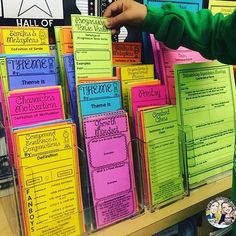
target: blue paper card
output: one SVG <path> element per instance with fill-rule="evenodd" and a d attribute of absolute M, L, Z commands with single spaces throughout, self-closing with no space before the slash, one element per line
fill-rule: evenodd
<path fill-rule="evenodd" d="M 75 75 L 74 58 L 73 54 L 67 54 L 63 56 L 63 57 L 65 69 L 67 82 L 69 91 L 69 96 L 71 107 L 71 116 L 73 121 L 78 125 L 79 123 L 78 114 L 77 99 L 76 88 Z"/>
<path fill-rule="evenodd" d="M 80 108 L 81 113 L 82 117 L 88 115 L 99 114 L 101 113 L 114 111 L 122 109 L 121 94 L 121 89 L 120 82 L 121 81 L 118 80 L 114 81 L 107 81 L 101 82 L 87 83 L 81 84 L 77 86 L 79 96 Z"/>
<path fill-rule="evenodd" d="M 8 82 L 9 90 L 22 89 L 40 87 L 50 86 L 54 86 L 58 85 L 58 77 L 56 71 L 56 62 L 54 56 L 27 56 L 23 57 L 16 56 L 18 57 L 6 57 L 6 62 L 8 77 Z"/>
<path fill-rule="evenodd" d="M 202 9 L 203 1 L 201 0 L 194 0 L 190 1 L 186 0 L 162 0 L 158 1 L 154 0 L 144 0 L 144 4 L 147 4 L 151 6 L 157 7 L 161 7 L 163 4 L 168 3 L 176 3 L 180 8 L 194 12 L 196 12 Z"/>

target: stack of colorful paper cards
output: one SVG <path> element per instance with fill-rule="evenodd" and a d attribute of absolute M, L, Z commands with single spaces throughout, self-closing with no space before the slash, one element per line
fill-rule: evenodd
<path fill-rule="evenodd" d="M 35 126 L 30 128 L 14 131 L 14 136 L 16 168 L 18 176 L 20 201 L 24 235 L 26 236 L 49 235 L 81 235 L 84 231 L 84 224 L 79 167 L 75 125 L 67 121 L 60 122 L 41 126 Z"/>
<path fill-rule="evenodd" d="M 146 38 L 148 37 L 150 38 L 151 50 L 153 52 L 149 52 L 153 54 L 153 61 L 155 73 L 156 77 L 162 80 L 163 85 L 164 84 L 161 66 L 160 49 L 160 45 L 158 41 L 155 38 L 153 34 L 151 34 L 147 35 L 147 33 L 143 33 Z M 145 43 L 144 44 L 145 46 Z"/>
<path fill-rule="evenodd" d="M 73 47 L 72 34 L 72 30 L 71 26 L 56 26 L 54 27 L 56 43 L 57 51 L 57 55 L 59 67 L 60 77 L 63 87 L 65 87 L 65 78 L 64 80 L 65 72 L 64 63 L 63 59 L 64 55 L 71 54 L 73 54 Z"/>
<path fill-rule="evenodd" d="M 56 41 L 57 51 L 57 55 L 59 64 L 60 76 L 62 84 L 64 85 L 65 81 L 63 77 L 64 77 L 65 68 L 64 67 L 63 56 L 69 54 L 73 54 L 73 47 L 72 34 L 72 30 L 71 26 L 57 26 L 55 27 L 54 28 Z"/>
<path fill-rule="evenodd" d="M 72 31 L 72 27 L 70 26 L 61 26 L 60 33 L 61 43 L 62 51 L 62 55 L 67 54 L 72 54 L 73 52 L 73 42 Z"/>
<path fill-rule="evenodd" d="M 71 54 L 73 53 L 72 31 L 72 30 L 71 26 L 56 26 L 55 28 L 54 26 L 55 35 L 57 50 L 57 55 L 59 67 L 60 81 L 62 88 L 64 104 L 64 107 L 66 114 L 67 117 L 71 117 L 72 110 L 71 112 L 70 108 L 71 108 L 69 91 L 68 86 L 66 79 L 66 74 L 64 60 L 64 55 Z"/>
<path fill-rule="evenodd" d="M 78 109 L 77 104 L 77 96 L 75 78 L 74 59 L 74 58 L 73 54 L 65 54 L 63 57 L 64 64 L 65 68 L 65 73 L 66 89 L 66 94 L 68 95 L 69 99 L 69 103 L 68 103 L 70 107 L 71 115 L 72 120 L 76 123 L 77 126 L 79 126 Z"/>
<path fill-rule="evenodd" d="M 130 136 L 127 113 L 121 110 L 116 112 L 106 113 L 85 117 L 83 121 L 84 133 L 89 170 L 96 224 L 97 228 L 101 228 L 126 218 L 133 216 L 138 213 L 138 208 L 135 185 Z"/>
<path fill-rule="evenodd" d="M 161 73 L 163 77 L 163 81 L 164 83 L 167 87 L 168 97 L 169 103 L 175 105 L 176 103 L 175 83 L 174 74 L 174 65 L 179 64 L 183 64 L 201 62 L 206 62 L 207 60 L 201 56 L 198 52 L 187 49 L 188 48 L 181 47 L 176 50 L 170 49 L 160 43 L 160 52 L 159 50 L 160 56 L 160 66 L 162 71 Z"/>
<path fill-rule="evenodd" d="M 168 106 L 148 108 L 148 107 L 138 109 L 139 139 L 142 140 L 141 146 L 143 170 L 144 192 L 146 205 L 152 210 L 163 205 L 165 205 L 184 196 L 183 172 L 181 165 L 177 119 L 176 107 L 170 105 Z"/>
<path fill-rule="evenodd" d="M 1 120 L 3 125 L 5 129 L 7 145 L 8 145 L 9 159 L 11 166 L 13 163 L 13 146 L 12 142 L 10 129 L 9 118 L 7 108 L 7 104 L 5 95 L 4 91 L 4 87 L 2 77 L 0 77 L 0 107 L 2 115 Z M 0 63 L 0 64 L 1 65 L 1 62 Z M 0 68 L 1 70 L 1 66 Z M 0 60 L 1 61 L 1 59 Z"/>
<path fill-rule="evenodd" d="M 38 87 L 43 87 L 54 86 L 58 85 L 58 79 L 56 71 L 56 67 L 55 58 L 52 56 L 33 55 L 27 55 L 11 56 L 7 55 L 0 58 L 0 72 L 1 76 L 0 83 L 0 101 L 2 105 L 3 113 L 3 118 L 6 131 L 6 134 L 9 151 L 9 157 L 11 161 L 13 158 L 11 134 L 10 129 L 11 129 L 9 121 L 8 102 L 7 100 L 9 91 L 13 90 L 28 89 Z"/>
<path fill-rule="evenodd" d="M 177 101 L 178 121 L 180 129 L 184 132 L 182 142 L 186 157 L 188 181 L 191 188 L 206 183 L 210 179 L 227 171 L 231 172 L 234 155 L 235 141 L 235 127 L 236 123 L 235 108 L 235 86 L 232 66 L 223 64 L 216 62 L 208 62 L 204 63 L 175 65 L 175 72 Z"/>
<path fill-rule="evenodd" d="M 137 138 L 138 136 L 137 115 L 138 108 L 145 107 L 167 105 L 166 88 L 164 85 L 160 85 L 160 81 L 158 80 L 152 80 L 154 81 L 143 82 L 129 83 L 128 86 L 128 98 L 129 110 L 130 122 L 132 125 L 133 132 L 134 136 L 133 137 Z"/>
<path fill-rule="evenodd" d="M 127 111 L 129 106 L 128 103 L 128 85 L 129 83 L 138 82 L 142 82 L 144 83 L 148 81 L 153 81 L 154 79 L 154 68 L 153 64 L 149 64 L 147 65 L 139 65 L 121 66 L 120 69 L 120 78 L 122 90 L 122 95 L 123 109 Z"/>

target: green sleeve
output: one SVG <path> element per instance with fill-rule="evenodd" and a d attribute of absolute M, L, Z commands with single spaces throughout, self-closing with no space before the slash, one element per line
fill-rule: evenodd
<path fill-rule="evenodd" d="M 156 39 L 164 43 L 168 48 L 177 49 L 180 45 L 196 51 L 200 52 L 202 56 L 208 59 L 216 59 L 227 64 L 236 64 L 236 9 L 232 14 L 225 17 L 223 14 L 219 13 L 213 16 L 210 10 L 206 9 L 201 10 L 197 13 L 193 13 L 179 8 L 173 4 L 169 3 L 162 6 L 162 8 L 158 8 L 147 6 L 147 14 L 142 30 L 154 34 Z"/>

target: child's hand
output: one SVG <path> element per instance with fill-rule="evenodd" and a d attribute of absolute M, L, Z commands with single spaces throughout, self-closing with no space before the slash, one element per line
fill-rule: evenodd
<path fill-rule="evenodd" d="M 117 0 L 117 1 L 109 5 L 104 12 L 104 17 L 108 17 L 107 21 L 105 23 L 106 27 L 110 29 L 112 29 L 112 34 L 118 34 L 119 32 L 120 27 L 127 25 L 135 28 L 139 28 L 144 22 L 147 12 L 146 6 L 132 0 Z"/>

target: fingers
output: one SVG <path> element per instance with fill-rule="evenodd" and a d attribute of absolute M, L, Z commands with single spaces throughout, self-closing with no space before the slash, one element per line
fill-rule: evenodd
<path fill-rule="evenodd" d="M 114 17 L 109 17 L 111 18 L 106 19 L 105 24 L 106 27 L 110 29 L 119 28 L 125 25 L 127 21 L 127 16 L 126 12 L 124 12 Z"/>
<path fill-rule="evenodd" d="M 119 0 L 117 1 L 116 1 L 109 5 L 105 10 L 103 14 L 104 17 L 111 17 L 119 14 L 122 13 L 123 9 L 123 1 Z"/>
<path fill-rule="evenodd" d="M 112 35 L 116 35 L 120 34 L 120 29 L 112 29 L 111 31 Z"/>
<path fill-rule="evenodd" d="M 103 15 L 104 17 L 108 17 L 108 18 L 105 23 L 106 27 L 110 29 L 114 29 L 119 28 L 125 24 L 127 19 L 127 14 L 124 8 L 124 0 L 118 0 L 114 2 L 107 7 Z"/>
<path fill-rule="evenodd" d="M 107 18 L 105 22 L 105 26 L 110 29 L 115 29 L 119 28 L 123 26 L 128 26 L 136 28 L 139 28 L 143 23 L 145 19 L 147 12 L 146 6 L 135 1 L 131 0 L 117 0 L 117 1 L 113 3 L 108 6 L 104 13 L 104 17 L 108 17 Z"/>

